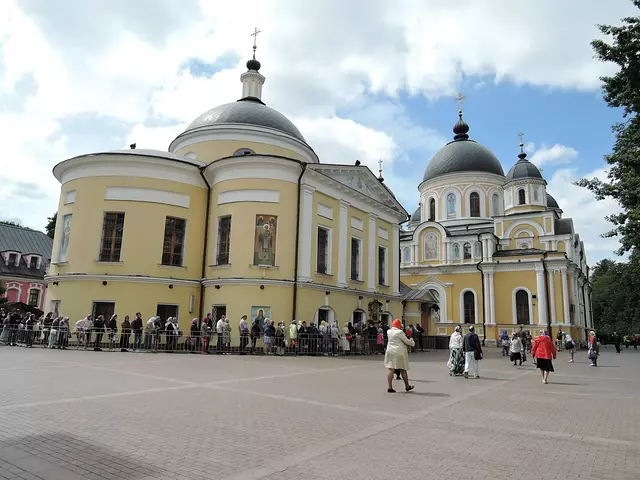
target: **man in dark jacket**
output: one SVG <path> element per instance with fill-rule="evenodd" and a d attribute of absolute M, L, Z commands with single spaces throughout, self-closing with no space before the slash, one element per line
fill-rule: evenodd
<path fill-rule="evenodd" d="M 475 332 L 475 328 L 472 324 L 469 328 L 469 332 L 464 336 L 463 343 L 463 350 L 465 354 L 465 360 L 464 377 L 468 378 L 469 374 L 472 374 L 473 378 L 479 378 L 478 370 L 479 364 L 479 360 L 481 360 L 483 354 L 479 338 Z"/>
<path fill-rule="evenodd" d="M 135 317 L 131 324 L 131 329 L 134 334 L 134 350 L 140 350 L 141 346 L 143 329 L 143 322 L 142 317 L 140 312 L 137 312 Z"/>

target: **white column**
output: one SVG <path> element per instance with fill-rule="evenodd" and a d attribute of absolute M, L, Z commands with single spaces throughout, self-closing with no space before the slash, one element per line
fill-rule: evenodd
<path fill-rule="evenodd" d="M 482 239 L 483 251 L 483 261 L 487 261 L 489 257 L 489 241 L 488 239 L 484 239 L 483 241 Z"/>
<path fill-rule="evenodd" d="M 546 289 L 544 275 L 544 271 L 541 266 L 536 268 L 537 291 L 538 309 L 538 325 L 547 325 L 547 316 Z"/>
<path fill-rule="evenodd" d="M 419 255 L 419 249 L 417 245 L 414 244 L 411 246 L 412 250 L 412 263 L 413 265 L 417 265 L 419 262 L 418 253 Z"/>
<path fill-rule="evenodd" d="M 453 249 L 452 244 L 450 241 L 447 245 L 447 263 L 453 263 L 454 259 L 453 258 Z"/>
<path fill-rule="evenodd" d="M 396 266 L 398 263 L 399 241 L 399 226 L 395 224 L 392 227 L 392 236 L 390 240 L 391 258 L 389 263 L 389 274 L 392 281 L 392 291 L 394 295 L 398 295 L 400 290 L 400 283 L 399 272 Z"/>
<path fill-rule="evenodd" d="M 441 253 L 442 257 L 441 259 L 441 263 L 445 264 L 449 262 L 449 254 L 448 245 L 450 245 L 446 242 L 443 242 L 441 249 Z"/>
<path fill-rule="evenodd" d="M 495 302 L 495 296 L 494 277 L 494 273 L 490 271 L 489 276 L 489 286 L 490 310 L 490 314 L 489 323 L 494 324 L 496 323 Z"/>
<path fill-rule="evenodd" d="M 554 279 L 554 275 L 553 270 L 548 270 L 549 294 L 549 298 L 551 314 L 551 323 L 555 325 L 557 323 L 556 312 L 555 290 Z"/>
<path fill-rule="evenodd" d="M 376 238 L 377 240 L 377 228 L 376 221 L 377 217 L 374 213 L 369 213 L 369 228 L 368 251 L 368 290 L 372 292 L 376 290 L 376 273 L 377 245 Z"/>
<path fill-rule="evenodd" d="M 483 302 L 484 306 L 483 314 L 485 323 L 489 323 L 490 315 L 490 300 L 489 279 L 489 275 L 484 273 L 483 278 L 484 286 L 483 290 L 484 294 Z"/>
<path fill-rule="evenodd" d="M 340 200 L 339 219 L 339 240 L 338 263 L 338 276 L 337 283 L 338 287 L 347 287 L 347 268 L 348 264 L 347 259 L 349 225 L 349 203 L 342 200 Z"/>
<path fill-rule="evenodd" d="M 570 324 L 570 310 L 569 297 L 568 284 L 567 273 L 566 269 L 561 269 L 562 281 L 563 305 L 564 320 L 564 324 Z"/>
<path fill-rule="evenodd" d="M 313 215 L 313 196 L 315 188 L 308 185 L 301 185 L 301 205 L 300 216 L 300 245 L 298 257 L 299 266 L 298 269 L 298 280 L 302 282 L 311 282 L 311 253 L 312 237 Z"/>

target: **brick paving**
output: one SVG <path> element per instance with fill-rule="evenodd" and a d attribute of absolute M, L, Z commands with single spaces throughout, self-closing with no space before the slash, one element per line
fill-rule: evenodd
<path fill-rule="evenodd" d="M 412 393 L 387 394 L 381 356 L 344 358 L 296 358 L 107 353 L 0 347 L 0 479 L 48 480 L 249 479 L 453 479 L 534 480 L 640 479 L 640 351 L 626 350 L 619 356 L 605 348 L 598 368 L 590 368 L 584 353 L 571 365 L 562 353 L 546 386 L 530 363 L 515 368 L 492 349 L 481 363 L 481 379 L 450 378 L 445 368 L 446 352 L 432 352 L 412 354 L 410 375 L 417 390 Z"/>

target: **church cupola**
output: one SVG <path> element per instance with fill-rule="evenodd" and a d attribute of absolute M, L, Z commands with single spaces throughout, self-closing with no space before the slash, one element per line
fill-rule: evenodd
<path fill-rule="evenodd" d="M 520 132 L 520 152 L 518 155 L 518 160 L 506 175 L 506 180 L 503 188 L 504 190 L 505 214 L 519 213 L 544 210 L 546 207 L 546 187 L 547 183 L 544 179 L 540 170 L 532 163 L 526 159 L 527 155 L 524 151 L 524 144 L 522 141 L 523 134 Z"/>
<path fill-rule="evenodd" d="M 257 48 L 256 39 L 260 31 L 256 28 L 252 34 L 254 38 L 253 53 L 252 59 L 246 62 L 247 71 L 242 74 L 240 78 L 243 86 L 242 93 L 242 100 L 254 100 L 261 101 L 262 87 L 265 81 L 265 77 L 259 73 L 262 64 L 256 59 L 255 54 Z"/>

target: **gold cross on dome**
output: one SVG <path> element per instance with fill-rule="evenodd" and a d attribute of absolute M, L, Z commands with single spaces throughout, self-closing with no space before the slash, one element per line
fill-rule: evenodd
<path fill-rule="evenodd" d="M 381 177 L 382 174 L 382 166 L 383 160 L 381 159 L 378 161 L 379 165 L 379 173 Z"/>
<path fill-rule="evenodd" d="M 458 103 L 458 108 L 459 112 L 462 112 L 462 107 L 463 99 L 464 101 L 467 97 L 463 95 L 463 94 L 459 92 L 455 99 Z"/>
<path fill-rule="evenodd" d="M 523 141 L 524 133 L 522 132 L 520 132 L 517 134 L 520 139 L 520 142 L 521 152 L 525 151 L 523 149 L 524 145 Z"/>
<path fill-rule="evenodd" d="M 257 46 L 257 35 L 262 32 L 256 27 L 251 35 L 252 36 L 254 37 L 254 43 L 253 47 L 254 51 L 256 50 Z"/>

